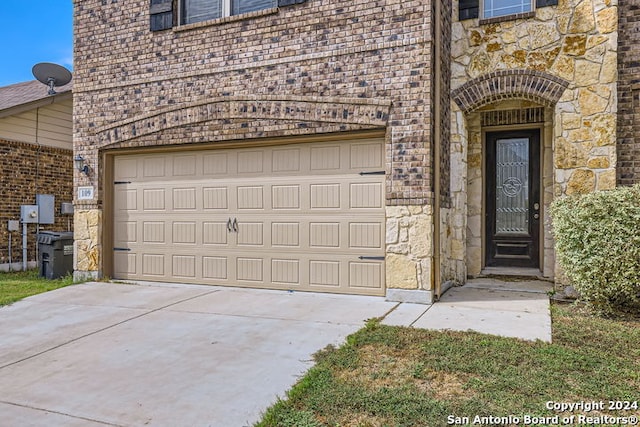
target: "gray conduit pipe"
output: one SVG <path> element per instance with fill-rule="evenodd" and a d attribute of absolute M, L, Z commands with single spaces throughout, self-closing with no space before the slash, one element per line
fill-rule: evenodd
<path fill-rule="evenodd" d="M 27 230 L 28 224 L 25 222 L 23 222 L 23 271 L 27 271 Z"/>

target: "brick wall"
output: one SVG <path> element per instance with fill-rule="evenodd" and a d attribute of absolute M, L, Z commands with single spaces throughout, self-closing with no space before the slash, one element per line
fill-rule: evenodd
<path fill-rule="evenodd" d="M 39 147 L 32 144 L 0 140 L 0 264 L 7 263 L 9 259 L 8 245 L 9 241 L 7 226 L 8 220 L 20 220 L 20 206 L 26 204 L 35 204 L 36 194 L 51 194 L 55 196 L 56 221 L 55 225 L 41 225 L 42 230 L 65 231 L 69 229 L 67 223 L 68 217 L 63 217 L 59 214 L 61 202 L 72 202 L 73 176 L 72 151 L 48 147 Z M 19 232 L 12 232 L 12 262 L 22 262 L 22 224 Z M 36 225 L 28 225 L 28 257 L 30 261 L 35 259 L 35 239 Z"/>
<path fill-rule="evenodd" d="M 213 23 L 199 23 L 157 32 L 149 31 L 149 0 L 126 1 L 76 0 L 75 4 L 74 141 L 76 148 L 96 170 L 101 149 L 192 143 L 266 137 L 275 137 L 380 128 L 387 128 L 387 205 L 427 204 L 431 201 L 431 94 L 432 88 L 431 1 L 357 0 L 324 2 L 316 0 L 237 18 L 226 18 Z M 78 184 L 101 186 L 96 175 L 78 179 Z M 85 205 L 87 209 L 101 208 L 101 193 L 98 199 Z"/>
<path fill-rule="evenodd" d="M 451 115 L 450 100 L 449 96 L 441 96 L 438 100 L 434 99 L 433 102 L 439 102 L 440 112 L 440 147 L 440 195 L 445 206 L 450 205 L 450 182 L 451 178 L 450 173 Z M 449 94 L 451 90 L 451 39 L 452 17 L 452 10 L 451 1 L 441 1 L 441 12 L 440 16 L 441 24 L 441 39 L 443 42 L 440 47 L 442 60 L 440 64 L 441 79 L 440 86 L 442 94 Z"/>
<path fill-rule="evenodd" d="M 618 120 L 617 143 L 617 185 L 630 185 L 640 182 L 640 0 L 628 0 L 619 4 L 618 70 Z"/>

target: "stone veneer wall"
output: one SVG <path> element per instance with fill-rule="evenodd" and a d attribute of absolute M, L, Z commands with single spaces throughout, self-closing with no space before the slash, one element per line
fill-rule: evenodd
<path fill-rule="evenodd" d="M 420 289 L 427 290 L 432 288 L 432 261 L 433 211 L 431 206 L 395 206 L 386 208 L 387 222 L 386 238 L 387 250 L 385 265 L 387 272 L 391 271 L 393 275 L 393 288 L 408 290 Z M 389 280 L 389 273 L 386 274 Z"/>
<path fill-rule="evenodd" d="M 458 21 L 454 18 L 452 42 L 452 90 L 458 102 L 452 104 L 452 171 L 466 177 L 467 184 L 452 183 L 452 196 L 456 209 L 467 209 L 466 245 L 469 274 L 478 274 L 482 265 L 483 203 L 483 139 L 478 110 L 514 108 L 509 100 L 522 100 L 522 107 L 545 106 L 543 161 L 543 205 L 547 210 L 551 198 L 615 187 L 616 172 L 616 144 L 617 2 L 613 0 L 560 0 L 559 5 L 537 9 L 533 17 L 479 25 L 478 19 Z M 544 274 L 553 278 L 550 225 L 546 216 L 542 241 L 545 248 Z M 518 76 L 506 81 L 519 81 L 521 89 L 513 91 L 513 86 L 496 84 L 485 86 L 480 82 L 498 82 L 505 73 Z M 468 96 L 480 99 L 475 104 L 466 103 L 464 94 L 455 90 L 478 83 L 475 92 L 469 87 Z M 454 17 L 458 17 L 457 2 L 454 2 Z"/>
<path fill-rule="evenodd" d="M 468 183 L 468 155 L 470 146 L 469 141 L 472 134 L 466 130 L 464 114 L 457 107 L 452 99 L 450 100 L 451 108 L 450 121 L 451 137 L 450 150 L 450 173 L 453 178 L 450 182 L 450 189 L 451 201 L 450 218 L 448 222 L 450 229 L 442 230 L 447 234 L 441 238 L 448 238 L 450 243 L 450 257 L 456 265 L 455 270 L 458 276 L 456 281 L 463 283 L 468 275 L 467 237 L 470 227 L 468 214 L 469 210 L 467 203 Z"/>
<path fill-rule="evenodd" d="M 72 179 L 73 171 L 72 152 L 68 150 L 12 141 L 0 140 L 0 225 L 0 264 L 8 263 L 9 259 L 8 245 L 9 235 L 7 224 L 9 220 L 20 220 L 20 205 L 35 204 L 36 194 L 51 194 L 55 196 L 55 224 L 49 225 L 41 225 L 41 229 L 53 231 L 68 231 L 68 217 L 60 216 L 60 207 L 62 202 L 72 202 Z M 22 263 L 22 224 L 19 232 L 12 232 L 12 262 L 17 263 Z M 28 261 L 36 260 L 36 225 L 28 225 Z"/>
<path fill-rule="evenodd" d="M 440 119 L 440 195 L 441 199 L 440 220 L 441 225 L 440 230 L 440 283 L 464 283 L 467 276 L 467 271 L 464 246 L 466 222 L 464 206 L 459 206 L 454 192 L 463 180 L 459 170 L 454 168 L 457 153 L 452 150 L 452 105 L 449 96 L 442 96 L 433 102 L 439 102 L 441 114 Z M 451 62 L 447 59 L 451 58 L 451 37 L 453 13 L 453 6 L 451 1 L 445 1 L 442 6 L 440 18 L 442 30 L 441 57 L 445 59 L 441 63 L 441 89 L 443 94 L 449 94 L 451 90 Z"/>
<path fill-rule="evenodd" d="M 77 279 L 86 278 L 95 279 L 99 278 L 99 270 L 100 252 L 102 248 L 101 244 L 102 226 L 102 211 L 93 209 L 85 210 L 76 211 L 74 217 L 74 267 Z"/>
<path fill-rule="evenodd" d="M 619 67 L 618 84 L 618 147 L 617 182 L 621 185 L 631 185 L 640 182 L 640 45 L 640 0 L 626 0 L 619 5 L 618 69 Z"/>
<path fill-rule="evenodd" d="M 390 228 L 397 221 L 399 227 L 416 228 L 425 235 L 414 235 L 407 246 L 390 248 L 386 270 L 388 287 L 431 289 L 430 268 L 432 252 L 430 245 L 432 186 L 432 30 L 432 1 L 360 0 L 324 2 L 313 0 L 294 5 L 155 32 L 149 30 L 149 0 L 120 1 L 74 0 L 75 61 L 74 66 L 74 148 L 87 159 L 92 170 L 88 177 L 76 175 L 76 186 L 93 185 L 97 190 L 94 201 L 76 201 L 76 226 L 79 230 L 77 267 L 81 274 L 100 275 L 103 261 L 101 231 L 94 222 L 102 213 L 106 183 L 102 182 L 101 155 L 112 149 L 215 142 L 270 137 L 283 137 L 386 128 L 386 202 Z"/>

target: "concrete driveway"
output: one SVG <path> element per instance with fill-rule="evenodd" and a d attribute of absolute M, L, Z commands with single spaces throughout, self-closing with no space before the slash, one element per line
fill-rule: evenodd
<path fill-rule="evenodd" d="M 312 354 L 329 344 L 340 344 L 346 336 L 362 327 L 366 319 L 383 316 L 398 305 L 377 297 L 345 296 L 185 285 L 88 283 L 38 295 L 0 309 L 0 424 L 8 426 L 196 426 L 237 427 L 250 425 L 259 420 L 263 411 L 285 393 L 312 364 Z"/>

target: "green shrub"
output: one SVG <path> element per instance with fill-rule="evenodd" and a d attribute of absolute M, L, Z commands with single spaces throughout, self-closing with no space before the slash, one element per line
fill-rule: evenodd
<path fill-rule="evenodd" d="M 559 199 L 552 204 L 551 212 L 556 246 L 556 256 L 565 273 L 580 294 L 580 298 L 601 313 L 609 313 L 618 309 L 631 309 L 636 310 L 640 308 L 640 184 L 632 187 L 625 187 L 578 196 L 572 196 Z"/>

